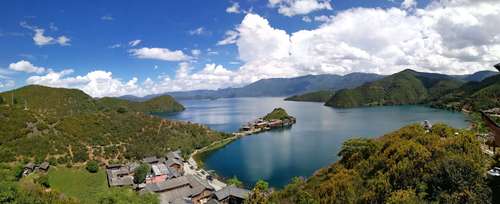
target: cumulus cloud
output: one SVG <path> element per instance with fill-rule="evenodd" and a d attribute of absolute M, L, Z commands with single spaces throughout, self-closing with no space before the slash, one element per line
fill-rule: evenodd
<path fill-rule="evenodd" d="M 180 50 L 178 50 L 172 51 L 166 48 L 154 48 L 142 47 L 144 48 L 137 49 L 133 49 L 129 50 L 132 56 L 133 56 L 140 59 L 153 59 L 167 61 L 185 61 L 191 59 L 191 57 L 187 55 L 186 55 Z"/>
<path fill-rule="evenodd" d="M 39 28 L 35 26 L 32 26 L 23 21 L 23 22 L 20 23 L 21 27 L 31 30 L 35 32 L 33 38 L 32 38 L 36 45 L 41 46 L 43 46 L 53 44 L 58 44 L 62 46 L 70 46 L 69 42 L 72 40 L 66 36 L 63 35 L 58 37 L 53 37 L 46 35 L 45 34 L 45 29 Z M 51 28 L 53 29 L 52 25 Z"/>
<path fill-rule="evenodd" d="M 278 8 L 278 12 L 283 15 L 287 16 L 304 15 L 314 11 L 321 10 L 330 10 L 332 9 L 332 5 L 330 4 L 330 0 L 269 0 L 269 6 L 274 8 Z"/>
<path fill-rule="evenodd" d="M 240 12 L 240 7 L 238 2 L 233 2 L 231 6 L 227 8 L 226 7 L 226 12 L 229 13 L 240 13 L 241 11 Z"/>
<path fill-rule="evenodd" d="M 138 40 L 133 40 L 128 43 L 130 47 L 134 47 L 138 45 L 142 42 L 140 39 L 136 39 Z"/>
<path fill-rule="evenodd" d="M 9 69 L 16 71 L 30 73 L 41 73 L 45 72 L 46 69 L 43 67 L 38 67 L 34 65 L 30 62 L 28 61 L 22 60 L 15 63 L 11 63 L 9 66 Z"/>
<path fill-rule="evenodd" d="M 173 51 L 163 48 L 143 48 L 131 51 L 132 55 L 140 58 L 159 59 L 173 61 L 181 61 L 174 76 L 164 76 L 153 79 L 148 78 L 141 82 L 135 78 L 124 80 L 114 78 L 110 72 L 100 70 L 81 76 L 72 77 L 65 73 L 55 73 L 51 71 L 44 76 L 32 77 L 31 82 L 38 81 L 58 85 L 49 79 L 54 78 L 81 89 L 94 96 L 133 94 L 144 95 L 169 91 L 224 88 L 229 86 L 238 87 L 264 78 L 279 77 L 292 77 L 307 74 L 346 74 L 354 72 L 367 72 L 383 74 L 391 74 L 409 68 L 420 71 L 453 74 L 468 74 L 489 68 L 500 60 L 500 2 L 491 0 L 457 0 L 451 1 L 434 2 L 425 8 L 416 8 L 412 11 L 400 7 L 384 9 L 378 8 L 357 8 L 339 12 L 333 16 L 325 16 L 323 23 L 317 28 L 289 33 L 272 25 L 268 20 L 256 14 L 247 14 L 239 25 L 227 32 L 226 37 L 217 44 L 236 44 L 241 65 L 238 69 L 230 69 L 217 64 L 207 64 L 201 69 L 197 69 L 185 60 L 191 58 L 180 51 Z M 207 49 L 207 54 L 213 51 Z"/>
<path fill-rule="evenodd" d="M 197 49 L 193 49 L 192 51 L 191 49 L 191 54 L 194 56 L 199 56 L 201 54 L 201 50 Z"/>

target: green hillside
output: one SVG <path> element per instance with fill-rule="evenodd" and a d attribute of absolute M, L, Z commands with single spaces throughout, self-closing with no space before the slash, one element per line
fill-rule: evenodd
<path fill-rule="evenodd" d="M 124 108 L 128 111 L 153 113 L 151 112 L 176 112 L 183 111 L 185 108 L 172 97 L 167 95 L 162 95 L 164 96 L 159 96 L 148 100 L 143 102 L 136 102 L 118 98 L 108 97 L 102 98 L 97 101 L 100 107 L 112 108 L 116 110 L 120 108 Z"/>
<path fill-rule="evenodd" d="M 325 90 L 321 90 L 323 91 L 319 91 L 311 92 L 299 95 L 295 95 L 284 99 L 287 101 L 300 101 L 319 102 L 325 102 L 333 96 L 334 92 L 335 91 Z"/>
<path fill-rule="evenodd" d="M 359 87 L 352 89 L 346 89 L 339 91 L 330 99 L 326 103 L 325 105 L 340 108 L 346 108 L 370 106 L 395 105 L 412 104 L 417 104 L 425 102 L 427 99 L 439 97 L 440 95 L 460 86 L 462 82 L 451 77 L 444 75 L 428 73 L 422 73 L 411 70 L 404 70 L 404 71 L 391 75 L 379 80 L 365 84 Z"/>
<path fill-rule="evenodd" d="M 4 98 L 13 94 L 18 103 L 0 105 L 0 162 L 35 160 L 39 161 L 48 160 L 54 163 L 64 164 L 81 162 L 91 159 L 97 159 L 104 162 L 137 159 L 151 155 L 162 155 L 170 150 L 181 149 L 185 155 L 197 149 L 228 136 L 222 133 L 212 131 L 201 125 L 166 120 L 144 113 L 159 110 L 153 108 L 164 107 L 158 103 L 170 98 L 164 97 L 152 100 L 136 107 L 134 102 L 130 104 L 119 101 L 129 108 L 135 111 L 125 111 L 115 110 L 117 106 L 114 100 L 108 98 L 106 103 L 94 100 L 79 90 L 59 89 L 37 86 L 28 86 L 13 91 L 0 94 Z M 18 102 L 28 100 L 26 108 L 24 104 Z M 51 95 L 45 101 L 43 96 Z M 176 101 L 175 106 L 180 107 Z"/>
<path fill-rule="evenodd" d="M 281 190 L 270 193 L 256 187 L 250 203 L 369 203 L 490 203 L 492 194 L 487 182 L 485 173 L 490 166 L 486 155 L 482 153 L 480 145 L 473 132 L 454 129 L 442 124 L 436 124 L 429 133 L 419 125 L 411 125 L 376 139 L 353 139 L 346 141 L 338 154 L 341 158 L 338 162 L 317 171 L 313 176 L 306 180 L 298 178 Z"/>
<path fill-rule="evenodd" d="M 268 121 L 273 120 L 282 120 L 287 119 L 291 117 L 283 108 L 276 108 L 271 112 L 267 114 L 267 115 L 263 117 L 263 119 Z"/>
<path fill-rule="evenodd" d="M 438 98 L 431 100 L 430 101 L 431 106 L 441 108 L 456 110 L 468 109 L 469 110 L 482 110 L 500 106 L 500 75 L 496 75 L 491 77 L 487 78 L 482 81 L 478 82 L 471 82 L 467 83 L 462 86 L 451 91 Z"/>

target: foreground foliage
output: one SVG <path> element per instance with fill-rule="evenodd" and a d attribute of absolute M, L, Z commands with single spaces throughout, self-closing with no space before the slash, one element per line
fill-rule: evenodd
<path fill-rule="evenodd" d="M 451 203 L 490 203 L 492 195 L 485 176 L 487 169 L 487 157 L 482 153 L 479 143 L 472 132 L 454 129 L 444 125 L 436 124 L 429 133 L 419 125 L 411 125 L 377 139 L 353 139 L 345 142 L 339 154 L 340 160 L 328 167 L 321 169 L 306 181 L 302 179 L 296 179 L 282 190 L 266 196 L 264 203 L 424 203 L 428 202 Z"/>

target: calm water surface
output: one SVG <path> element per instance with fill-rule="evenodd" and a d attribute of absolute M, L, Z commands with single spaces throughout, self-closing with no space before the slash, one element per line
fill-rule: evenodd
<path fill-rule="evenodd" d="M 271 186 L 279 188 L 288 183 L 295 176 L 309 177 L 316 170 L 338 160 L 337 154 L 343 142 L 351 137 L 374 137 L 379 136 L 408 124 L 429 120 L 433 123 L 438 122 L 443 122 L 460 129 L 468 126 L 464 114 L 418 106 L 399 106 L 364 108 L 346 109 L 336 109 L 324 106 L 320 103 L 298 102 L 285 101 L 281 98 L 232 98 L 230 99 L 180 101 L 188 108 L 183 112 L 174 114 L 165 114 L 160 116 L 172 119 L 190 121 L 205 124 L 212 128 L 220 131 L 231 132 L 238 130 L 242 124 L 262 116 L 271 111 L 276 107 L 284 107 L 289 114 L 297 118 L 297 122 L 292 128 L 266 132 L 242 138 L 213 153 L 206 158 L 205 163 L 207 169 L 215 170 L 217 174 L 227 177 L 237 176 L 241 180 L 248 185 L 254 184 L 258 179 L 263 179 L 269 182 Z"/>

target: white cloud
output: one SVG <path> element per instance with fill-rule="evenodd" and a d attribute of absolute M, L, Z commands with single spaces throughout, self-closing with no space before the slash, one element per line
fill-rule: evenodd
<path fill-rule="evenodd" d="M 15 86 L 15 81 L 13 80 L 7 79 L 9 80 L 2 80 L 2 78 L 0 78 L 0 89 L 3 88 L 11 88 Z"/>
<path fill-rule="evenodd" d="M 226 8 L 226 12 L 229 13 L 240 13 L 241 11 L 240 12 L 240 7 L 238 2 L 234 2 L 230 7 Z"/>
<path fill-rule="evenodd" d="M 32 38 L 36 45 L 41 46 L 43 46 L 53 44 L 58 44 L 62 46 L 70 46 L 69 42 L 72 40 L 66 36 L 63 35 L 58 37 L 57 38 L 45 35 L 45 29 L 39 28 L 35 26 L 32 26 L 23 21 L 23 22 L 20 23 L 21 27 L 31 30 L 35 32 L 33 38 Z M 58 28 L 51 24 L 51 29 Z"/>
<path fill-rule="evenodd" d="M 229 30 L 230 31 L 226 31 L 225 34 L 224 39 L 218 42 L 217 45 L 222 45 L 235 44 L 238 37 L 238 33 L 237 31 Z"/>
<path fill-rule="evenodd" d="M 45 72 L 46 69 L 44 67 L 40 67 L 34 66 L 31 62 L 23 60 L 22 60 L 15 63 L 11 63 L 9 66 L 9 69 L 16 71 L 24 72 L 29 73 L 37 73 L 39 74 Z"/>
<path fill-rule="evenodd" d="M 192 51 L 191 49 L 191 54 L 194 56 L 199 56 L 201 54 L 201 50 L 197 49 L 193 49 Z"/>
<path fill-rule="evenodd" d="M 101 20 L 106 21 L 112 21 L 115 19 L 110 15 L 104 15 L 106 16 L 102 16 L 101 19 Z"/>
<path fill-rule="evenodd" d="M 274 8 L 277 7 L 280 14 L 287 16 L 304 15 L 314 11 L 323 10 L 330 10 L 332 9 L 332 5 L 330 4 L 330 0 L 269 0 L 269 6 Z"/>
<path fill-rule="evenodd" d="M 141 59 L 152 59 L 168 61 L 185 61 L 191 59 L 191 57 L 187 55 L 186 55 L 180 50 L 178 50 L 172 51 L 166 48 L 152 48 L 144 47 L 142 48 L 129 50 L 130 53 L 135 57 Z"/>
<path fill-rule="evenodd" d="M 403 2 L 401 4 L 401 8 L 406 9 L 412 9 L 417 7 L 417 1 L 415 0 L 403 0 Z"/>
<path fill-rule="evenodd" d="M 321 16 L 316 16 L 314 17 L 314 21 L 321 22 L 328 22 L 333 19 L 333 16 L 319 15 Z"/>
<path fill-rule="evenodd" d="M 199 27 L 193 30 L 190 30 L 188 33 L 191 35 L 200 35 L 208 33 L 204 27 Z"/>
<path fill-rule="evenodd" d="M 120 48 L 122 45 L 118 43 L 116 44 L 114 44 L 110 46 L 108 47 L 113 49 L 114 48 Z"/>
<path fill-rule="evenodd" d="M 138 45 L 142 42 L 140 39 L 136 39 L 138 40 L 133 40 L 128 43 L 130 47 L 134 47 Z"/>
<path fill-rule="evenodd" d="M 273 26 L 264 18 L 255 14 L 247 14 L 240 24 L 226 36 L 234 36 L 224 44 L 236 44 L 241 62 L 241 67 L 232 70 L 217 64 L 206 64 L 201 70 L 184 61 L 190 57 L 179 51 L 173 51 L 163 48 L 143 48 L 131 51 L 132 55 L 141 58 L 181 61 L 174 76 L 161 76 L 156 79 L 148 78 L 142 82 L 135 78 L 124 80 L 114 78 L 110 72 L 100 70 L 81 76 L 71 77 L 64 73 L 56 73 L 51 71 L 44 76 L 33 77 L 29 82 L 40 82 L 64 86 L 77 87 L 94 96 L 134 94 L 139 96 L 170 91 L 225 88 L 229 86 L 238 87 L 264 78 L 279 77 L 292 77 L 307 74 L 346 74 L 354 72 L 369 72 L 383 74 L 391 74 L 409 68 L 421 71 L 451 74 L 467 74 L 486 69 L 500 60 L 500 2 L 489 0 L 473 1 L 458 0 L 431 3 L 428 7 L 411 11 L 401 8 L 382 9 L 378 8 L 357 8 L 339 12 L 333 16 L 325 16 L 324 23 L 317 28 L 289 33 Z M 207 49 L 206 54 L 214 51 Z"/>
<path fill-rule="evenodd" d="M 304 16 L 303 18 L 302 16 L 302 21 L 310 23 L 308 22 L 312 22 L 312 19 L 308 16 Z"/>

